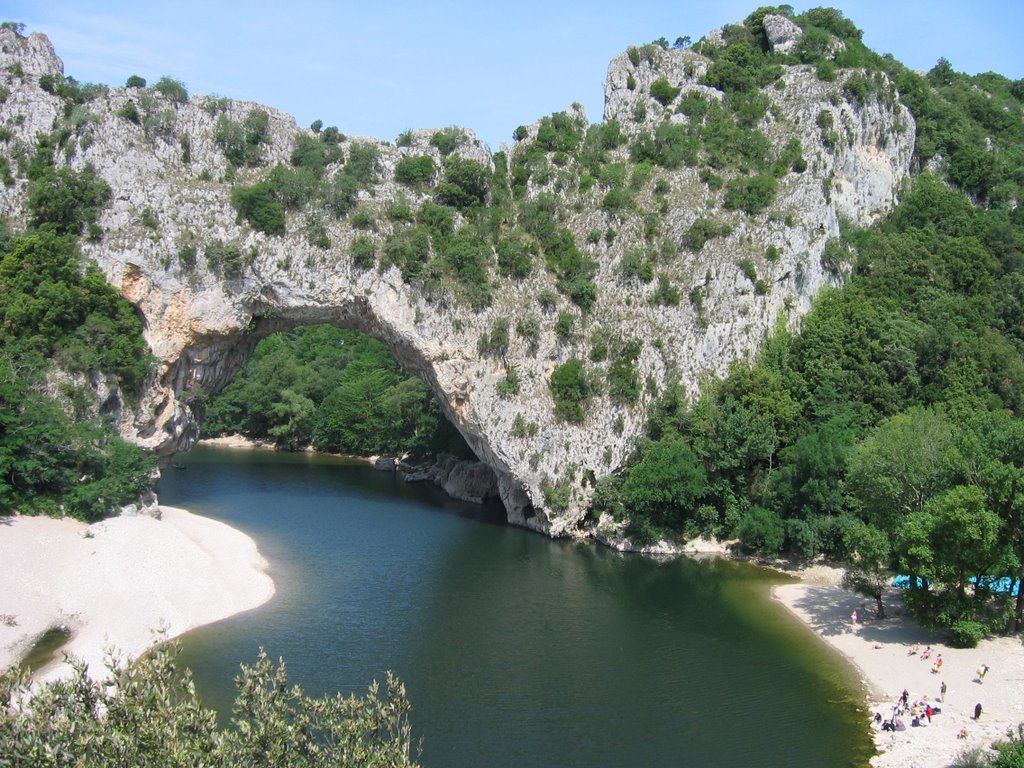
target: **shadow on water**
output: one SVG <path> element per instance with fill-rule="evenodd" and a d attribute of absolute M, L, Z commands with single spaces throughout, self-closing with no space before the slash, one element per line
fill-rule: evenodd
<path fill-rule="evenodd" d="M 778 576 L 742 563 L 680 559 L 661 563 L 585 543 L 554 540 L 503 525 L 491 510 L 455 502 L 425 486 L 409 486 L 393 475 L 323 457 L 204 449 L 182 458 L 189 471 L 169 473 L 161 484 L 161 500 L 222 519 L 254 536 L 268 561 L 279 592 L 266 606 L 186 635 L 183 662 L 192 667 L 204 700 L 224 713 L 229 709 L 239 662 L 252 662 L 260 645 L 287 660 L 291 678 L 311 694 L 361 692 L 390 668 L 405 682 L 413 707 L 414 733 L 423 737 L 425 767 L 586 765 L 591 766 L 863 766 L 873 750 L 853 679 L 823 644 L 767 596 Z"/>
<path fill-rule="evenodd" d="M 70 631 L 63 627 L 55 627 L 48 630 L 40 637 L 21 661 L 22 668 L 28 671 L 33 672 L 40 670 L 56 659 L 58 652 L 70 639 Z"/>

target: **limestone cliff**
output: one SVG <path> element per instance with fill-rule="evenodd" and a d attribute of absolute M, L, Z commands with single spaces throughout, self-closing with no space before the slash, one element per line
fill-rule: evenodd
<path fill-rule="evenodd" d="M 722 193 L 700 179 L 699 167 L 654 168 L 633 187 L 633 207 L 623 212 L 605 204 L 602 186 L 584 184 L 585 168 L 546 152 L 553 173 L 530 177 L 522 200 L 552 191 L 562 203 L 556 216 L 596 264 L 597 301 L 585 314 L 563 297 L 554 311 L 536 299 L 555 288 L 554 276 L 540 268 L 521 281 L 495 275 L 493 303 L 478 312 L 442 291 L 429 294 L 403 279 L 398 267 L 359 269 L 350 250 L 357 236 L 370 236 L 379 246 L 397 224 L 382 213 L 398 200 L 414 209 L 436 194 L 432 187 L 412 188 L 395 181 L 395 167 L 403 157 L 430 156 L 438 167 L 445 161 L 428 130 L 413 131 L 400 146 L 365 138 L 380 149 L 379 179 L 359 192 L 359 206 L 375 216 L 369 230 L 310 209 L 289 213 L 285 235 L 264 235 L 241 220 L 231 202 L 232 184 L 255 182 L 277 163 L 288 165 L 297 135 L 313 135 L 287 115 L 255 104 L 199 95 L 180 103 L 152 89 L 111 88 L 75 108 L 39 85 L 41 75 L 61 76 L 63 67 L 45 37 L 0 29 L 0 73 L 7 95 L 0 107 L 4 154 L 12 167 L 31 156 L 38 132 L 65 131 L 57 161 L 80 169 L 89 164 L 111 185 L 114 197 L 99 219 L 103 234 L 82 247 L 143 316 L 147 341 L 160 363 L 139 406 L 121 411 L 122 434 L 162 454 L 188 449 L 199 435 L 191 400 L 226 384 L 260 338 L 274 331 L 314 322 L 361 328 L 389 345 L 401 364 L 423 376 L 479 458 L 494 470 L 510 522 L 555 536 L 580 534 L 593 481 L 623 465 L 657 395 L 673 377 L 695 394 L 705 376 L 723 374 L 732 361 L 750 358 L 780 317 L 795 324 L 822 287 L 841 278 L 841 266 L 822 260 L 842 221 L 865 225 L 889 211 L 910 165 L 915 122 L 893 98 L 852 103 L 843 97 L 844 71 L 835 82 L 820 81 L 811 66 L 786 66 L 775 83 L 760 90 L 771 105 L 757 125 L 776 153 L 798 138 L 806 168 L 781 175 L 772 205 L 753 215 L 722 209 Z M 718 101 L 724 95 L 700 82 L 711 61 L 697 52 L 645 46 L 642 57 L 632 48 L 611 62 L 606 78 L 604 122 L 617 121 L 627 140 L 692 118 L 651 95 L 656 81 Z M 637 373 L 643 389 L 636 403 L 622 405 L 599 387 L 581 424 L 557 421 L 548 382 L 554 368 L 573 357 L 588 360 L 591 339 L 602 333 L 638 343 Z M 259 108 L 269 117 L 257 167 L 233 169 L 217 141 L 218 119 L 240 122 Z M 663 250 L 657 273 L 683 296 L 682 301 L 656 301 L 657 281 L 623 277 L 624 257 L 657 241 Z M 536 344 L 514 334 L 505 353 L 496 358 L 478 352 L 478 340 L 501 318 L 515 322 L 529 313 L 541 319 Z M 236 245 L 246 263 L 230 277 L 201 260 L 184 265 L 182 249 L 214 241 Z M 14 221 L 23 217 L 26 180 L 20 177 L 0 190 L 0 212 Z M 697 250 L 681 246 L 697 219 L 713 219 L 727 227 Z M 454 152 L 494 169 L 496 158 L 470 135 Z M 541 123 L 526 127 L 500 160 L 513 157 L 537 137 Z M 786 45 L 800 30 L 770 21 L 773 45 Z M 576 317 L 574 334 L 555 333 L 557 309 Z M 611 159 L 629 167 L 629 149 L 623 145 L 611 149 Z M 519 377 L 517 394 L 498 387 L 512 369 Z M 589 362 L 593 378 L 607 374 L 608 361 Z M 564 114 L 585 128 L 586 117 L 576 105 Z M 357 140 L 347 136 L 340 146 L 347 152 Z M 327 238 L 308 235 L 317 226 Z"/>

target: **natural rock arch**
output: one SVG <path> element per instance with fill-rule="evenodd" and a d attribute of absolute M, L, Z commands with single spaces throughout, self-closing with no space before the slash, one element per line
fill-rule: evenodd
<path fill-rule="evenodd" d="M 329 322 L 363 329 L 389 346 L 402 364 L 423 376 L 471 447 L 497 474 L 510 521 L 554 536 L 578 533 L 594 480 L 623 465 L 660 389 L 673 377 L 694 393 L 705 376 L 721 374 L 737 359 L 749 359 L 781 316 L 796 324 L 819 289 L 840 279 L 821 262 L 828 241 L 839 235 L 840 219 L 864 225 L 888 212 L 909 170 L 915 121 L 894 98 L 852 104 L 843 98 L 842 82 L 821 82 L 810 67 L 787 67 L 775 87 L 765 89 L 774 106 L 760 127 L 775 152 L 797 137 L 808 168 L 781 176 L 775 201 L 762 214 L 727 213 L 693 168 L 657 169 L 669 191 L 656 224 L 662 241 L 679 246 L 697 218 L 728 218 L 730 233 L 658 266 L 682 296 L 699 294 L 697 301 L 657 302 L 655 283 L 623 278 L 622 261 L 630 249 L 648 247 L 648 217 L 606 209 L 596 188 L 558 188 L 558 176 L 527 183 L 526 200 L 546 192 L 564 197 L 559 222 L 596 263 L 597 300 L 585 316 L 562 296 L 559 306 L 588 331 L 566 341 L 555 333 L 555 314 L 538 308 L 537 297 L 556 288 L 553 275 L 539 268 L 523 281 L 494 276 L 494 302 L 477 312 L 442 287 L 428 295 L 403 280 L 397 267 L 358 269 L 350 253 L 359 231 L 348 219 L 326 222 L 327 249 L 305 234 L 319 212 L 308 208 L 288 216 L 285 235 L 266 235 L 241 222 L 231 203 L 231 183 L 259 181 L 274 164 L 288 165 L 297 136 L 312 136 L 285 114 L 255 104 L 198 96 L 180 103 L 148 90 L 146 98 L 157 125 L 124 118 L 129 102 L 142 101 L 137 89 L 111 88 L 88 103 L 90 119 L 77 125 L 60 160 L 77 169 L 92 165 L 113 189 L 113 200 L 99 219 L 104 235 L 82 247 L 141 314 L 158 369 L 139 404 L 122 412 L 121 433 L 158 452 L 188 449 L 197 433 L 188 391 L 222 384 L 262 334 L 290 324 Z M 623 53 L 608 66 L 604 119 L 617 121 L 628 139 L 687 118 L 648 96 L 658 78 L 715 100 L 722 95 L 698 82 L 709 62 L 691 49 L 640 58 Z M 547 379 L 559 363 L 588 357 L 588 334 L 603 328 L 640 347 L 637 369 L 644 386 L 636 403 L 624 406 L 598 393 L 581 424 L 561 423 L 555 418 Z M 64 120 L 65 103 L 38 85 L 40 74 L 62 75 L 62 65 L 45 38 L 0 28 L 0 71 L 21 70 L 0 110 L 13 145 L 26 147 Z M 395 181 L 395 167 L 404 156 L 429 156 L 439 168 L 445 159 L 430 140 L 436 131 L 418 130 L 399 146 L 375 141 L 380 157 L 380 178 L 359 192 L 359 204 L 378 213 L 395 200 L 421 206 L 436 190 L 410 188 Z M 241 122 L 259 108 L 268 115 L 260 168 L 233 170 L 216 140 L 220 117 Z M 513 333 L 506 353 L 498 359 L 478 353 L 477 340 L 500 320 L 514 321 L 530 312 L 541 322 L 535 351 Z M 231 243 L 245 259 L 228 277 L 214 265 L 180 258 L 185 244 Z M 0 189 L 0 211 L 24 217 L 25 181 Z M 496 157 L 468 134 L 456 154 L 494 169 Z M 514 365 L 521 382 L 517 395 L 502 395 L 497 385 Z M 839 140 L 826 140 L 817 118 L 827 113 Z M 646 186 L 636 193 L 638 204 L 656 210 L 654 195 Z M 517 132 L 525 146 L 538 136 L 538 124 Z M 372 237 L 380 244 L 394 225 L 384 222 Z M 565 114 L 584 127 L 587 119 L 575 106 Z M 588 363 L 595 375 L 605 375 L 607 363 Z M 615 156 L 628 163 L 627 149 Z"/>

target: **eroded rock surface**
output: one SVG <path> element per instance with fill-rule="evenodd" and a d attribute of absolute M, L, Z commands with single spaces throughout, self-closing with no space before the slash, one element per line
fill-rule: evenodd
<path fill-rule="evenodd" d="M 821 263 L 826 243 L 839 235 L 840 220 L 864 226 L 887 213 L 908 170 L 913 146 L 914 119 L 894 98 L 851 104 L 842 96 L 842 80 L 821 82 L 810 67 L 787 67 L 779 83 L 763 89 L 772 106 L 759 126 L 776 150 L 798 137 L 808 168 L 780 177 L 777 198 L 765 212 L 752 215 L 722 210 L 721 195 L 699 180 L 697 168 L 660 169 L 636 192 L 634 213 L 611 212 L 602 206 L 601 186 L 580 190 L 581 170 L 570 164 L 543 182 L 531 178 L 525 199 L 553 191 L 563 202 L 560 222 L 597 263 L 597 301 L 585 316 L 563 297 L 555 311 L 538 307 L 537 296 L 555 289 L 554 277 L 540 268 L 521 281 L 493 275 L 494 301 L 479 313 L 450 296 L 426 293 L 404 281 L 398 269 L 357 269 L 350 252 L 355 237 L 368 234 L 380 247 L 395 224 L 383 212 L 399 199 L 416 208 L 435 193 L 397 184 L 393 170 L 403 156 L 425 155 L 444 165 L 430 130 L 415 130 L 403 147 L 366 138 L 380 148 L 380 181 L 359 192 L 359 204 L 376 215 L 376 232 L 308 210 L 289 214 L 286 235 L 264 235 L 240 220 L 230 201 L 232 184 L 256 182 L 276 163 L 288 165 L 296 137 L 305 133 L 290 116 L 256 104 L 198 96 L 179 104 L 149 89 L 111 88 L 68 117 L 63 100 L 39 87 L 40 75 L 61 75 L 62 64 L 41 34 L 25 38 L 0 28 L 0 70 L 9 94 L 0 107 L 0 124 L 11 133 L 4 150 L 13 164 L 33 151 L 36 134 L 69 125 L 70 135 L 56 160 L 79 169 L 91 164 L 113 189 L 112 203 L 101 213 L 102 238 L 82 246 L 144 318 L 146 339 L 160 363 L 139 405 L 120 410 L 123 435 L 162 454 L 188 449 L 199 436 L 194 402 L 226 385 L 261 337 L 309 322 L 360 328 L 386 343 L 402 365 L 422 376 L 482 462 L 492 469 L 510 521 L 554 536 L 581 534 L 592 482 L 622 466 L 665 382 L 676 377 L 694 394 L 705 376 L 722 374 L 736 359 L 749 359 L 780 316 L 795 324 L 822 287 L 841 278 Z M 688 117 L 650 97 L 657 79 L 716 100 L 723 94 L 699 82 L 710 62 L 694 50 L 658 50 L 635 63 L 627 52 L 612 61 L 607 74 L 604 121 L 616 120 L 629 138 L 667 122 L 685 124 Z M 580 425 L 556 420 L 548 380 L 555 367 L 573 357 L 588 360 L 589 341 L 599 329 L 640 345 L 637 367 L 643 390 L 636 403 L 624 406 L 599 389 Z M 233 171 L 215 139 L 218 118 L 242 121 L 258 107 L 270 116 L 260 167 Z M 631 249 L 649 247 L 651 227 L 678 252 L 658 268 L 684 298 L 676 306 L 652 301 L 658 283 L 622 279 L 622 260 Z M 529 312 L 542 321 L 536 348 L 513 332 L 505 355 L 493 359 L 478 352 L 478 340 L 501 318 L 515 323 Z M 188 265 L 180 254 L 189 246 L 215 241 L 237 245 L 247 260 L 237 275 L 227 278 L 200 258 Z M 728 223 L 732 231 L 694 252 L 679 246 L 693 222 L 706 216 Z M 0 189 L 0 210 L 12 218 L 24 216 L 25 181 Z M 495 168 L 495 157 L 470 135 L 455 153 Z M 766 16 L 766 28 L 779 49 L 796 41 L 796 31 Z M 575 337 L 560 339 L 553 328 L 559 310 L 577 316 Z M 503 393 L 498 386 L 513 367 L 520 381 L 518 394 Z M 474 495 L 483 485 L 482 475 L 456 479 Z M 652 189 L 655 178 L 667 182 L 663 213 Z M 314 224 L 326 228 L 328 247 L 308 236 Z M 605 376 L 609 362 L 587 362 L 593 376 Z M 758 286 L 740 266 L 745 260 L 757 267 Z M 826 141 L 820 115 L 827 114 L 835 135 Z M 130 102 L 141 112 L 138 123 L 124 118 Z M 628 148 L 620 147 L 613 158 L 628 163 Z M 566 113 L 585 124 L 581 108 Z M 346 153 L 357 139 L 342 142 Z"/>

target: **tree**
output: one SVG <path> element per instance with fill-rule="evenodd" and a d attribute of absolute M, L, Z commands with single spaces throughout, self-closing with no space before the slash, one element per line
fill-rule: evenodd
<path fill-rule="evenodd" d="M 188 101 L 188 92 L 185 84 L 181 81 L 163 75 L 153 87 L 154 90 L 163 95 L 174 102 L 183 103 Z"/>
<path fill-rule="evenodd" d="M 682 530 L 685 522 L 695 516 L 697 501 L 704 493 L 707 480 L 707 473 L 688 443 L 676 436 L 653 444 L 644 454 L 643 459 L 630 469 L 622 486 L 621 499 L 629 514 L 646 518 L 659 529 L 677 531 Z"/>
<path fill-rule="evenodd" d="M 884 422 L 856 448 L 850 456 L 847 489 L 859 502 L 869 521 L 890 534 L 898 528 L 900 519 L 907 514 L 922 511 L 928 501 L 947 484 L 946 455 L 953 443 L 953 434 L 947 419 L 939 410 L 916 407 L 896 415 Z"/>
<path fill-rule="evenodd" d="M 137 75 L 130 75 L 127 79 L 125 88 L 145 88 L 147 84 L 145 78 Z"/>
<path fill-rule="evenodd" d="M 876 601 L 876 614 L 879 619 L 885 618 L 883 597 L 891 576 L 887 568 L 890 555 L 890 543 L 887 534 L 875 527 L 859 521 L 846 531 L 845 543 L 848 554 L 843 580 L 843 586 Z"/>

